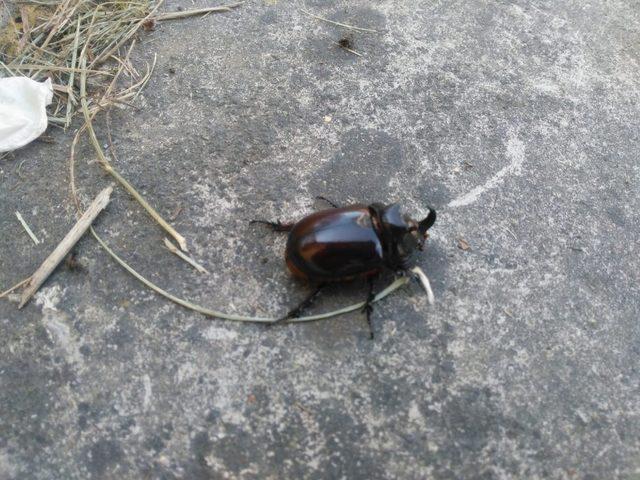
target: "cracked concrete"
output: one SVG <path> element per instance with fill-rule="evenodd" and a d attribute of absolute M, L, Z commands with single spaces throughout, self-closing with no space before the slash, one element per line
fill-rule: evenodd
<path fill-rule="evenodd" d="M 179 211 L 174 225 L 188 239 L 192 255 L 212 273 L 201 275 L 163 249 L 161 231 L 120 188 L 95 224 L 99 233 L 140 272 L 177 294 L 213 308 L 264 315 L 284 312 L 308 291 L 288 276 L 282 258 L 285 238 L 247 225 L 249 218 L 294 219 L 318 206 L 312 198 L 322 194 L 338 202 L 400 201 L 417 217 L 431 203 L 440 215 L 420 263 L 431 278 L 438 303 L 432 308 L 415 284 L 379 303 L 373 316 L 378 338 L 369 342 L 365 320 L 357 313 L 313 324 L 271 328 L 208 319 L 162 300 L 123 271 L 87 236 L 76 247 L 80 268 L 61 266 L 27 307 L 18 313 L 13 299 L 0 301 L 0 478 L 166 478 L 484 478 L 631 479 L 640 476 L 639 316 L 640 100 L 640 14 L 634 1 L 343 2 L 307 0 L 303 8 L 332 19 L 377 29 L 380 34 L 352 33 L 356 57 L 333 44 L 345 31 L 302 14 L 298 2 L 255 0 L 230 13 L 166 23 L 140 39 L 136 62 L 150 61 L 157 53 L 157 69 L 136 107 L 110 113 L 118 168 L 164 216 Z M 72 134 L 50 128 L 55 144 L 36 142 L 0 162 L 0 286 L 9 286 L 31 273 L 74 223 L 68 188 L 68 149 Z M 107 184 L 87 144 L 78 151 L 78 183 L 83 200 L 89 199 Z M 332 287 L 313 308 L 319 311 L 362 300 L 367 290 L 357 283 Z M 35 247 L 14 219 L 18 209 L 43 243 Z M 106 141 L 104 117 L 96 123 L 101 141 Z M 172 1 L 167 10 L 202 5 Z M 460 238 L 469 243 L 469 251 L 458 248 Z"/>

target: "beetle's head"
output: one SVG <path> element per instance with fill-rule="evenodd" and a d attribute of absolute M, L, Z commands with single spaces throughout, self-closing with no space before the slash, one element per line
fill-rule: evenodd
<path fill-rule="evenodd" d="M 387 244 L 388 252 L 393 262 L 398 264 L 405 265 L 409 263 L 416 252 L 423 249 L 426 238 L 428 238 L 428 230 L 435 223 L 436 217 L 436 213 L 434 209 L 429 206 L 429 213 L 426 218 L 420 221 L 416 221 L 407 215 L 402 213 L 399 204 L 392 204 L 381 209 L 379 216 L 384 237 Z"/>

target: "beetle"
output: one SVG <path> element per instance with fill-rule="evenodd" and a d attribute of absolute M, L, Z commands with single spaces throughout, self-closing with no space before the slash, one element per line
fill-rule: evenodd
<path fill-rule="evenodd" d="M 316 285 L 316 289 L 302 302 L 278 321 L 283 322 L 300 315 L 303 309 L 309 306 L 317 294 L 327 283 L 348 281 L 357 278 L 366 278 L 369 282 L 369 293 L 363 310 L 366 314 L 371 338 L 373 338 L 373 330 L 371 322 L 372 303 L 375 296 L 373 292 L 373 279 L 385 270 L 403 274 L 413 265 L 417 252 L 422 250 L 430 229 L 436 221 L 436 211 L 430 206 L 428 216 L 418 222 L 402 212 L 401 206 L 396 203 L 386 205 L 379 203 L 361 204 L 339 207 L 323 197 L 316 197 L 330 203 L 333 208 L 319 211 L 308 215 L 293 224 L 252 219 L 251 223 L 261 223 L 270 226 L 274 231 L 289 232 L 285 254 L 287 267 L 293 276 Z"/>

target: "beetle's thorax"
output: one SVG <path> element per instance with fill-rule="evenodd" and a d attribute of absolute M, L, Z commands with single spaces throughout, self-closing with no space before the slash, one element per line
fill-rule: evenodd
<path fill-rule="evenodd" d="M 377 203 L 369 205 L 369 209 L 372 219 L 372 223 L 383 247 L 384 253 L 384 261 L 387 267 L 392 270 L 403 270 L 409 267 L 411 263 L 411 256 L 401 256 L 398 251 L 398 242 L 395 233 L 389 225 L 384 222 L 383 217 L 385 211 L 388 207 Z"/>

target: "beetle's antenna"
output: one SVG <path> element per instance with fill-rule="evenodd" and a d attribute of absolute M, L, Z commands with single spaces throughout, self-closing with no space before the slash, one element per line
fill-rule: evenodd
<path fill-rule="evenodd" d="M 416 266 L 411 269 L 411 272 L 413 272 L 416 279 L 418 279 L 421 284 L 425 290 L 427 294 L 428 303 L 432 306 L 435 302 L 435 297 L 433 292 L 431 288 L 430 282 L 423 270 Z"/>

